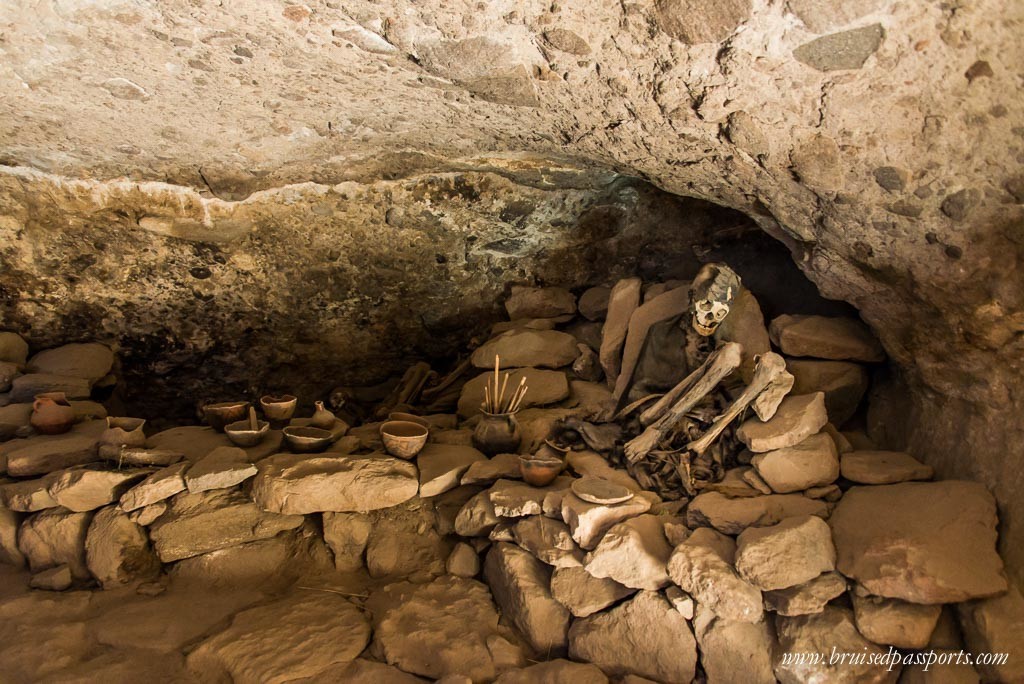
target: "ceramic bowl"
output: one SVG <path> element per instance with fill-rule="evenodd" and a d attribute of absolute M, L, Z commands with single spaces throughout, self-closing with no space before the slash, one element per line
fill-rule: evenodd
<path fill-rule="evenodd" d="M 380 426 L 381 439 L 387 452 L 396 457 L 404 459 L 412 459 L 422 450 L 429 436 L 429 430 L 421 424 L 409 421 L 396 420 L 386 422 Z"/>
<path fill-rule="evenodd" d="M 401 412 L 391 412 L 388 417 L 388 421 L 402 421 L 415 423 L 429 429 L 429 422 L 422 417 L 413 414 Z"/>
<path fill-rule="evenodd" d="M 323 451 L 333 442 L 333 434 L 329 431 L 311 427 L 285 427 L 283 432 L 284 441 L 291 450 L 296 453 L 311 453 Z"/>
<path fill-rule="evenodd" d="M 242 447 L 251 447 L 261 442 L 269 431 L 270 425 L 268 421 L 257 421 L 258 428 L 254 430 L 251 429 L 250 420 L 246 419 L 225 426 L 225 433 L 229 440 L 237 446 Z"/>
<path fill-rule="evenodd" d="M 533 486 L 542 487 L 551 483 L 563 470 L 565 463 L 560 458 L 540 457 L 529 455 L 521 455 L 520 460 L 520 471 L 525 482 Z"/>
<path fill-rule="evenodd" d="M 214 428 L 217 432 L 223 432 L 227 424 L 239 421 L 246 417 L 250 402 L 240 401 L 235 402 L 225 402 L 209 404 L 203 406 L 202 411 L 207 424 Z"/>

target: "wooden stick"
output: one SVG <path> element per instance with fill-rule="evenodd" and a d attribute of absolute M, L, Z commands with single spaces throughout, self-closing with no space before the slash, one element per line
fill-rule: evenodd
<path fill-rule="evenodd" d="M 485 383 L 485 397 L 483 406 L 485 412 L 489 413 L 493 413 L 490 404 L 489 383 Z"/>
<path fill-rule="evenodd" d="M 505 392 L 510 374 L 506 372 L 504 377 L 498 399 L 497 406 L 499 412 L 504 404 L 503 403 Z"/>
<path fill-rule="evenodd" d="M 520 405 L 529 387 L 524 384 L 522 386 L 522 392 L 518 396 L 514 405 L 510 406 L 508 413 L 512 413 L 518 411 Z"/>
<path fill-rule="evenodd" d="M 521 377 L 520 383 L 516 388 L 504 412 L 511 412 L 512 408 L 520 401 L 525 391 L 525 377 Z"/>
<path fill-rule="evenodd" d="M 494 398 L 495 404 L 494 408 L 495 412 L 500 408 L 497 404 L 497 395 L 499 383 L 499 375 L 500 359 L 498 354 L 495 354 L 494 381 L 494 386 L 492 396 Z"/>

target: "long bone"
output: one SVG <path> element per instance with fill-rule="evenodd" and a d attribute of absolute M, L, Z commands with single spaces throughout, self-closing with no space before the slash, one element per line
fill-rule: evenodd
<path fill-rule="evenodd" d="M 762 355 L 757 361 L 751 382 L 735 401 L 717 418 L 707 432 L 698 439 L 691 442 L 687 445 L 687 449 L 699 455 L 704 453 L 725 428 L 767 389 L 773 385 L 786 371 L 785 359 L 772 351 Z"/>
<path fill-rule="evenodd" d="M 742 361 L 742 347 L 739 343 L 728 342 L 712 353 L 701 367 L 695 372 L 699 377 L 675 404 L 657 420 L 651 424 L 638 436 L 627 443 L 623 450 L 628 461 L 633 462 L 638 461 L 658 445 L 658 444 L 684 416 L 717 386 L 719 382 L 739 367 Z M 692 375 L 680 384 L 687 383 Z"/>

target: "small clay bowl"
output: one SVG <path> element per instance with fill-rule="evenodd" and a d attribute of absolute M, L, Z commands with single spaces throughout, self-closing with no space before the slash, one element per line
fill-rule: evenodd
<path fill-rule="evenodd" d="M 333 435 L 330 431 L 311 427 L 285 427 L 283 431 L 284 441 L 291 450 L 296 453 L 313 453 L 323 451 L 333 442 Z"/>
<path fill-rule="evenodd" d="M 224 431 L 229 440 L 237 446 L 242 447 L 250 447 L 259 444 L 264 438 L 270 429 L 270 425 L 268 421 L 257 421 L 258 428 L 252 431 L 250 421 L 247 419 L 239 421 L 226 425 Z"/>
<path fill-rule="evenodd" d="M 385 422 L 380 428 L 381 439 L 387 452 L 396 457 L 408 460 L 414 458 L 422 449 L 426 443 L 429 433 L 428 428 L 418 423 L 409 421 L 394 420 Z"/>
<path fill-rule="evenodd" d="M 413 414 L 401 412 L 391 412 L 388 416 L 388 421 L 402 421 L 415 423 L 429 429 L 429 422 L 422 417 Z"/>
<path fill-rule="evenodd" d="M 542 487 L 551 483 L 563 470 L 565 463 L 561 459 L 553 458 L 540 458 L 530 455 L 521 455 L 519 461 L 520 471 L 525 482 L 533 486 Z"/>
<path fill-rule="evenodd" d="M 243 401 L 236 402 L 227 402 L 208 404 L 202 407 L 204 417 L 208 425 L 212 427 L 218 432 L 224 432 L 225 425 L 242 420 L 246 416 L 250 403 Z"/>
<path fill-rule="evenodd" d="M 284 426 L 292 417 L 295 411 L 297 403 L 297 397 L 286 394 L 278 396 L 270 395 L 265 395 L 260 398 L 260 405 L 265 416 L 270 422 L 272 427 L 276 429 Z"/>
<path fill-rule="evenodd" d="M 583 477 L 572 482 L 571 489 L 576 496 L 582 500 L 591 503 L 602 505 L 614 505 L 626 502 L 634 497 L 634 493 L 625 486 L 595 477 Z"/>

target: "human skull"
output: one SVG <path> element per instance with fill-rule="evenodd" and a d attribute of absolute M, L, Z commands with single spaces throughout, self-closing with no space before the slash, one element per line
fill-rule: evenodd
<path fill-rule="evenodd" d="M 730 312 L 731 304 L 741 285 L 740 277 L 723 263 L 712 263 L 704 266 L 693 281 L 690 290 L 690 301 L 691 323 L 695 331 L 705 337 L 713 335 L 718 327 Z"/>

